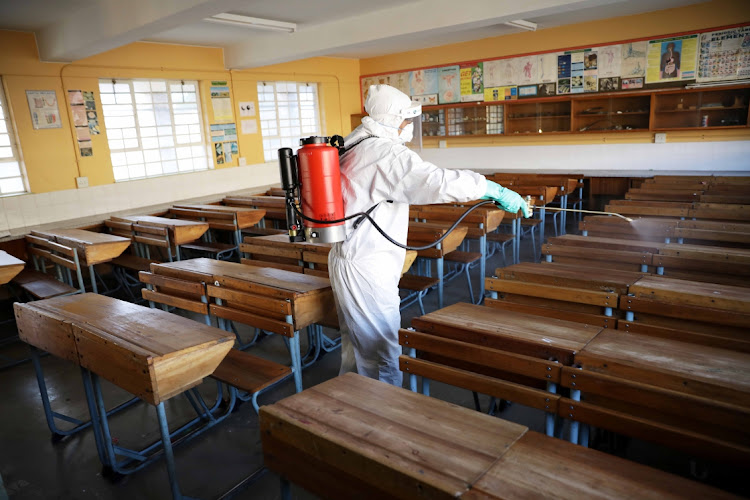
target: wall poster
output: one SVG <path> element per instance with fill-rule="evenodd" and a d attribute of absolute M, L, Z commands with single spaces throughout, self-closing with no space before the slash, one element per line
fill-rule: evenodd
<path fill-rule="evenodd" d="M 692 80 L 696 77 L 697 43 L 698 39 L 697 34 L 648 41 L 646 84 L 659 83 L 674 81 Z"/>
<path fill-rule="evenodd" d="M 721 80 L 733 80 L 750 78 L 750 26 L 741 27 L 701 34 L 697 82 L 703 82 Z"/>
<path fill-rule="evenodd" d="M 474 65 L 460 66 L 460 102 L 469 102 L 482 101 L 484 96 L 483 89 L 483 63 L 481 62 Z"/>
<path fill-rule="evenodd" d="M 460 101 L 461 88 L 460 87 L 460 71 L 459 66 L 455 65 L 456 66 L 450 66 L 438 68 L 439 95 L 438 100 L 440 104 L 455 103 Z"/>
<path fill-rule="evenodd" d="M 61 128 L 62 127 L 60 114 L 56 97 L 56 92 L 53 90 L 27 90 L 26 93 L 34 130 L 43 129 Z"/>

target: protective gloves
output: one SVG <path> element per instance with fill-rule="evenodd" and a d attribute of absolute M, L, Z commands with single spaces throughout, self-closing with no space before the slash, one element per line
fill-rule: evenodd
<path fill-rule="evenodd" d="M 524 218 L 529 218 L 531 213 L 524 199 L 519 194 L 492 181 L 487 180 L 486 194 L 481 199 L 486 199 L 493 200 L 504 210 L 511 213 L 517 213 L 519 209 L 522 210 Z"/>

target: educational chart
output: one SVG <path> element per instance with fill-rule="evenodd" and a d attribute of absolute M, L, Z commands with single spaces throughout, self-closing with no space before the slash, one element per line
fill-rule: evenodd
<path fill-rule="evenodd" d="M 88 157 L 93 156 L 93 150 L 92 146 L 91 135 L 96 135 L 100 134 L 94 94 L 92 91 L 68 90 L 69 101 L 73 123 L 75 128 L 78 147 L 81 157 Z"/>
<path fill-rule="evenodd" d="M 475 65 L 460 66 L 460 102 L 469 102 L 482 101 L 484 97 L 483 88 L 483 63 L 479 63 Z"/>
<path fill-rule="evenodd" d="M 627 43 L 621 45 L 621 65 L 620 74 L 623 78 L 636 77 L 644 77 L 646 69 L 646 58 L 648 43 L 644 41 L 639 42 Z"/>
<path fill-rule="evenodd" d="M 41 129 L 62 128 L 61 121 L 55 90 L 27 90 L 26 93 L 34 130 Z"/>
<path fill-rule="evenodd" d="M 430 68 L 432 69 L 416 70 L 409 73 L 409 78 L 410 94 L 413 99 L 425 105 L 434 105 L 438 104 L 438 73 L 436 68 Z"/>
<path fill-rule="evenodd" d="M 571 50 L 489 60 L 386 74 L 360 77 L 363 104 L 371 85 L 381 83 L 392 85 L 424 105 L 447 104 L 463 102 L 493 102 L 534 97 L 640 89 L 650 85 L 670 84 L 680 86 L 687 81 L 727 81 L 750 78 L 750 25 L 699 34 L 684 35 Z"/>
<path fill-rule="evenodd" d="M 211 81 L 210 93 L 213 112 L 214 120 L 220 122 L 228 121 L 232 120 L 232 112 L 230 94 L 229 88 L 226 81 Z"/>
<path fill-rule="evenodd" d="M 460 69 L 458 65 L 438 68 L 439 98 L 439 104 L 456 103 L 460 101 Z"/>
<path fill-rule="evenodd" d="M 221 165 L 227 163 L 231 163 L 234 156 L 238 155 L 237 132 L 235 123 L 229 123 L 225 124 L 211 124 L 210 127 L 211 140 L 214 151 L 215 160 L 217 165 Z"/>
<path fill-rule="evenodd" d="M 750 26 L 735 28 L 702 34 L 700 40 L 700 48 L 697 81 L 702 82 L 721 80 L 733 80 L 750 78 Z"/>
<path fill-rule="evenodd" d="M 695 34 L 683 36 L 648 41 L 646 84 L 696 79 L 697 46 L 698 36 Z"/>

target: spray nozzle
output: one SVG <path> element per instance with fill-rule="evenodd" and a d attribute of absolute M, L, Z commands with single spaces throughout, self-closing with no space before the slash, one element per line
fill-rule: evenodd
<path fill-rule="evenodd" d="M 529 212 L 531 214 L 533 213 L 534 203 L 530 195 L 527 195 L 525 199 L 526 204 Z"/>

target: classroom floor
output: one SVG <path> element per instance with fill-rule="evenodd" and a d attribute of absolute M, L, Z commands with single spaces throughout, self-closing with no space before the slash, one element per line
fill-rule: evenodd
<path fill-rule="evenodd" d="M 91 431 L 85 431 L 53 444 L 44 418 L 32 365 L 28 363 L 0 371 L 0 474 L 11 499 L 25 500 L 48 499 L 171 499 L 165 464 L 159 461 L 132 475 L 111 479 L 103 476 Z M 221 423 L 195 439 L 174 449 L 180 485 L 184 495 L 202 498 L 217 498 L 263 465 L 257 415 L 247 402 Z M 690 459 L 685 455 L 653 445 L 596 432 L 593 443 L 597 448 L 680 475 L 690 477 Z M 47 355 L 42 361 L 53 406 L 56 410 L 81 418 L 87 417 L 79 369 L 62 360 Z M 140 403 L 109 419 L 113 437 L 121 444 L 141 445 L 157 440 L 159 436 L 154 408 Z M 698 473 L 707 473 L 707 483 L 747 496 L 750 488 L 743 479 L 743 473 L 717 464 L 699 464 Z M 240 499 L 280 499 L 279 480 L 275 474 L 267 472 L 257 481 L 231 498 Z M 305 388 L 338 375 L 340 355 L 338 351 L 326 355 L 302 374 Z M 536 431 L 543 431 L 544 416 L 542 412 L 513 404 L 497 415 L 502 418 L 526 425 Z M 280 336 L 268 336 L 249 352 L 288 364 L 288 355 Z M 475 406 L 469 391 L 432 383 L 432 396 L 471 408 Z M 175 423 L 190 416 L 192 410 L 185 398 L 175 397 L 166 404 L 170 423 Z M 445 304 L 469 300 L 465 280 L 462 275 L 446 287 Z M 293 381 L 288 381 L 262 397 L 260 403 L 271 403 L 293 393 Z M 105 401 L 112 405 L 127 399 L 126 393 L 104 382 Z M 402 312 L 402 325 L 408 326 L 412 317 L 419 315 L 418 305 L 413 305 Z M 425 298 L 425 307 L 429 311 L 437 309 L 437 295 L 432 293 Z M 310 499 L 315 497 L 293 486 L 293 499 Z M 530 240 L 522 245 L 522 260 L 531 260 Z M 502 265 L 502 258 L 496 254 L 489 262 L 488 271 Z M 14 325 L 0 325 L 0 339 L 10 334 Z M 0 320 L 10 314 L 8 302 L 0 304 Z M 206 395 L 210 395 L 214 386 L 212 382 L 204 382 Z M 479 398 L 483 409 L 487 410 L 489 399 L 483 396 Z M 473 271 L 474 282 L 478 283 L 478 271 Z M 5 348 L 0 354 L 8 354 L 13 350 Z"/>

